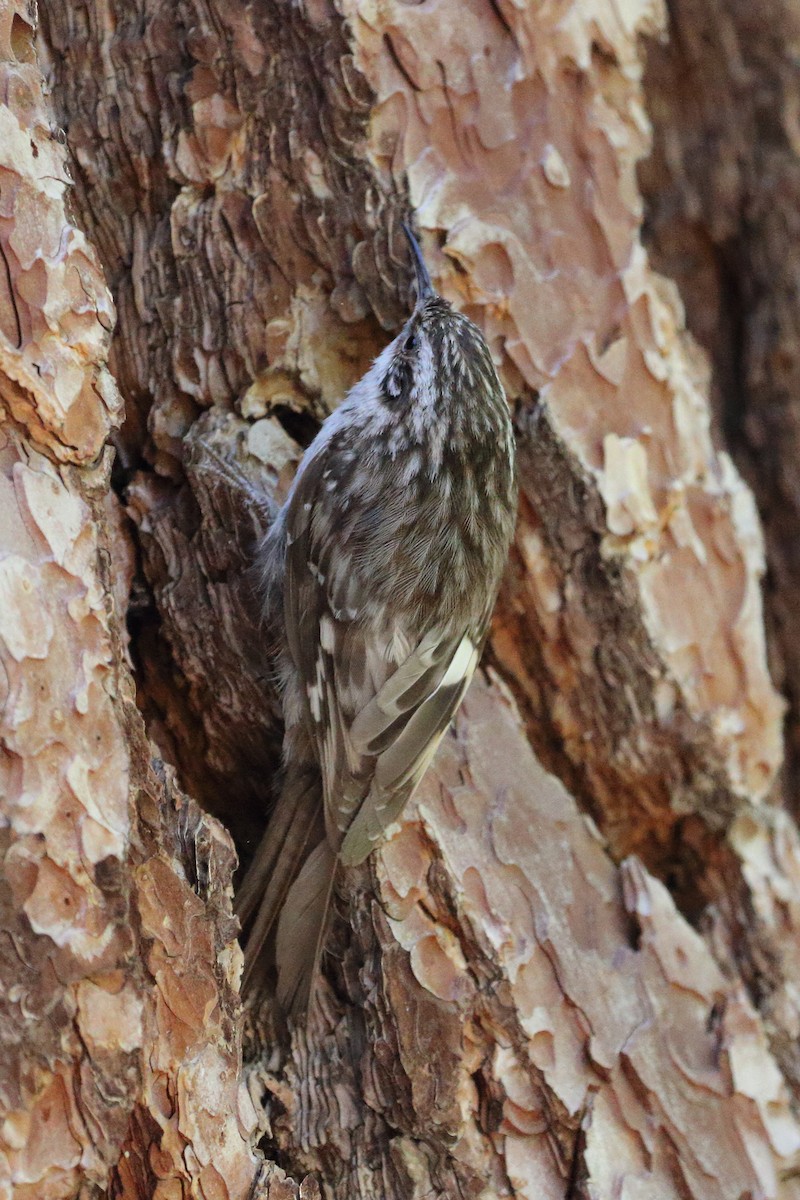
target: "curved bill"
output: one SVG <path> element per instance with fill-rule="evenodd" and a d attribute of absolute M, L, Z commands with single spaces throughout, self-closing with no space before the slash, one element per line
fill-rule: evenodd
<path fill-rule="evenodd" d="M 421 250 L 409 224 L 403 220 L 402 226 L 410 247 L 415 269 L 417 289 L 417 305 L 422 304 L 427 298 L 435 293 L 428 270 L 424 261 Z"/>

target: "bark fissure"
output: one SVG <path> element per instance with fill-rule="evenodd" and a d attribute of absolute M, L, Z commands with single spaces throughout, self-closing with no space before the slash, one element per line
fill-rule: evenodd
<path fill-rule="evenodd" d="M 797 370 L 796 292 L 791 254 L 798 175 L 793 119 L 796 69 L 790 49 L 797 20 L 789 5 L 774 3 L 755 14 L 746 4 L 700 6 L 679 0 L 671 7 L 670 43 L 649 48 L 645 85 L 655 123 L 654 153 L 640 173 L 648 211 L 649 245 L 657 263 L 679 282 L 691 331 L 712 356 L 720 422 L 757 497 L 765 524 L 769 567 L 767 594 L 773 647 L 772 670 L 789 700 L 787 796 L 791 804 L 797 790 L 798 654 L 792 614 L 798 577 L 796 526 L 798 521 L 794 475 L 796 434 L 793 408 Z M 666 97 L 678 85 L 692 100 L 667 122 Z"/>
<path fill-rule="evenodd" d="M 650 1195 L 718 1200 L 791 1196 L 800 1138 L 796 1115 L 800 897 L 800 841 L 789 813 L 766 805 L 781 763 L 781 706 L 766 669 L 759 587 L 764 563 L 752 497 L 720 448 L 742 402 L 774 431 L 790 411 L 791 373 L 772 342 L 770 320 L 792 322 L 791 257 L 775 262 L 786 206 L 767 203 L 753 164 L 792 180 L 784 41 L 738 5 L 722 13 L 710 46 L 696 42 L 690 0 L 673 6 L 677 61 L 699 79 L 710 56 L 747 119 L 734 137 L 705 78 L 682 102 L 651 73 L 643 90 L 643 35 L 658 33 L 665 16 L 656 1 L 530 6 L 439 0 L 422 5 L 224 0 L 48 3 L 34 44 L 35 15 L 25 3 L 0 0 L 0 239 L 9 281 L 0 290 L 0 554 L 0 785 L 4 806 L 1 964 L 15 984 L 2 992 L 0 1187 L 19 1195 L 258 1197 L 468 1198 Z M 479 675 L 418 796 L 367 866 L 342 876 L 316 1016 L 307 1030 L 286 1030 L 269 1004 L 240 1020 L 237 987 L 241 960 L 229 900 L 236 855 L 220 816 L 246 859 L 272 800 L 282 730 L 249 568 L 254 544 L 285 495 L 304 445 L 406 314 L 410 276 L 398 222 L 413 212 L 437 287 L 484 328 L 517 415 L 523 486 L 518 532 L 483 674 Z M 649 147 L 644 100 L 657 126 L 657 154 L 642 170 L 651 245 L 689 227 L 700 270 L 662 255 L 698 323 L 697 279 L 715 300 L 707 320 L 722 436 L 709 437 L 709 366 L 685 330 L 676 286 L 654 273 L 643 248 L 637 166 Z M 652 196 L 678 196 L 691 220 L 666 225 Z M 689 128 L 720 145 L 715 155 L 685 155 Z M 776 567 L 772 585 L 789 606 L 792 579 Z M 792 493 L 785 446 L 769 460 Z M 106 358 L 128 403 L 127 422 L 114 434 L 121 410 Z M 112 435 L 119 455 L 113 476 L 103 446 Z M 737 313 L 753 306 L 738 352 Z M 717 157 L 747 181 L 710 170 Z M 63 125 L 77 183 L 67 180 Z"/>

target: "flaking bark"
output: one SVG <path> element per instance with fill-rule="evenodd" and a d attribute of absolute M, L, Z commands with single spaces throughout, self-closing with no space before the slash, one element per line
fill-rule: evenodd
<path fill-rule="evenodd" d="M 709 365 L 686 332 L 676 287 L 653 271 L 641 242 L 638 167 L 648 148 L 641 37 L 665 28 L 659 3 L 530 5 L 434 0 L 426 5 L 218 0 L 53 0 L 39 14 L 27 3 L 0 0 L 0 624 L 3 832 L 0 1194 L 28 1197 L 354 1197 L 789 1197 L 798 1193 L 800 842 L 788 811 L 768 803 L 782 759 L 782 704 L 768 677 L 760 596 L 762 537 L 751 494 L 710 436 Z M 415 803 L 386 845 L 348 879 L 338 901 L 318 1022 L 288 1042 L 265 1013 L 240 1021 L 231 834 L 246 859 L 272 796 L 281 732 L 247 563 L 311 433 L 404 317 L 409 279 L 398 221 L 415 209 L 438 286 L 485 328 L 515 408 L 523 488 L 518 532 L 485 666 Z M 650 88 L 662 137 L 686 127 L 678 88 Z M 734 81 L 740 64 L 714 28 L 717 75 Z M 717 352 L 717 391 L 730 402 L 731 348 Z M 767 270 L 761 284 L 789 322 L 787 301 Z M 750 67 L 770 79 L 771 50 Z"/>

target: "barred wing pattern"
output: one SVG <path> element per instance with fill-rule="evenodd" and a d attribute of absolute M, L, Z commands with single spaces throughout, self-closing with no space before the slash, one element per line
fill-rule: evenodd
<path fill-rule="evenodd" d="M 319 453 L 308 464 L 298 480 L 288 510 L 284 616 L 289 649 L 302 682 L 321 769 L 328 839 L 345 865 L 354 865 L 364 860 L 415 790 L 470 682 L 486 636 L 491 609 L 489 604 L 471 629 L 438 624 L 428 630 L 412 628 L 413 618 L 388 620 L 384 607 L 366 595 L 359 574 L 340 540 L 336 542 L 336 562 L 330 561 L 334 538 L 330 537 L 337 512 L 337 498 L 326 473 L 327 453 Z"/>
<path fill-rule="evenodd" d="M 360 864 L 401 812 L 424 773 L 477 665 L 513 533 L 517 494 L 514 440 L 507 401 L 481 330 L 435 292 L 414 236 L 405 226 L 417 274 L 417 303 L 410 318 L 329 418 L 306 453 L 290 493 L 263 548 L 264 594 L 276 627 L 284 683 L 285 773 L 282 795 L 241 892 L 240 913 L 255 914 L 246 950 L 247 970 L 274 935 L 279 1001 L 296 1017 L 308 1004 L 325 935 L 336 864 Z"/>
<path fill-rule="evenodd" d="M 433 758 L 443 735 L 467 688 L 478 661 L 483 633 L 465 633 L 460 639 L 449 637 L 440 629 L 432 629 L 386 682 L 375 697 L 357 716 L 351 729 L 352 744 L 365 755 L 373 756 L 374 772 L 369 792 L 354 817 L 340 849 L 340 858 L 345 865 L 357 864 L 367 857 L 388 826 L 397 818 L 419 783 Z"/>

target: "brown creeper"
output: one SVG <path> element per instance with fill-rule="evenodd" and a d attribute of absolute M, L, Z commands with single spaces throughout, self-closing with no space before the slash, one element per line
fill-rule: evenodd
<path fill-rule="evenodd" d="M 262 546 L 266 614 L 278 646 L 286 729 L 283 790 L 236 901 L 242 925 L 251 921 L 245 952 L 244 988 L 261 976 L 267 947 L 275 958 L 278 1001 L 294 1017 L 305 1013 L 315 982 L 336 867 L 361 863 L 400 814 L 428 766 L 478 664 L 513 532 L 517 500 L 514 444 L 507 402 L 480 329 L 435 292 L 417 244 L 406 226 L 417 277 L 417 303 L 409 321 L 326 422 L 306 452 L 289 495 Z"/>

